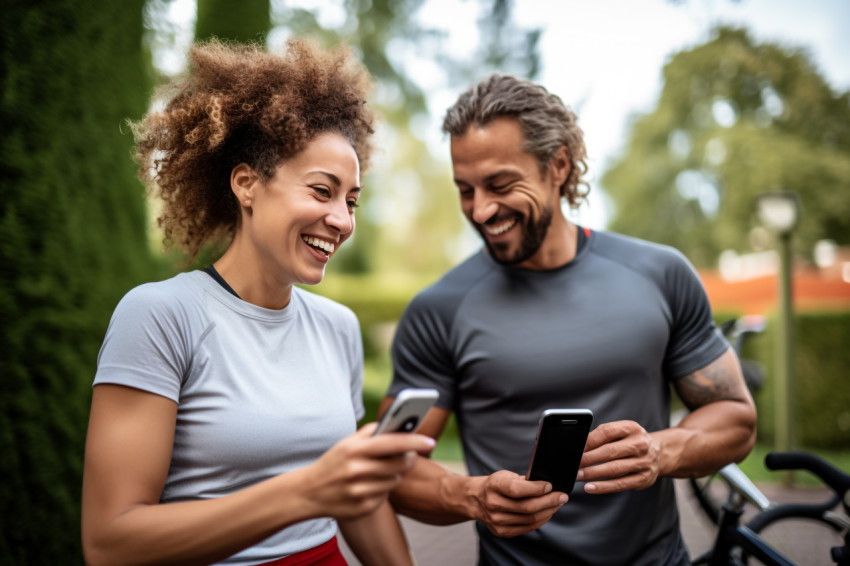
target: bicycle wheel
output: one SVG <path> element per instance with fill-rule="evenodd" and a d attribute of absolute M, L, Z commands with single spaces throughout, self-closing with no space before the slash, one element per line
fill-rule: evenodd
<path fill-rule="evenodd" d="M 832 547 L 841 546 L 850 526 L 847 518 L 829 511 L 837 509 L 840 504 L 840 497 L 834 496 L 819 504 L 805 503 L 788 503 L 776 506 L 753 516 L 746 524 L 754 532 L 790 558 L 802 564 L 817 566 L 834 564 L 829 554 Z M 745 553 L 742 558 L 746 562 L 748 558 Z"/>

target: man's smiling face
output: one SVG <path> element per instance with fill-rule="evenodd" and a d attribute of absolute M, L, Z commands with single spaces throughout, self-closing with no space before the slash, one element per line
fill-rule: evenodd
<path fill-rule="evenodd" d="M 459 188 L 463 213 L 482 237 L 492 257 L 500 263 L 535 269 L 549 268 L 537 264 L 534 259 L 545 243 L 554 212 L 560 205 L 560 184 L 553 178 L 550 167 L 543 173 L 536 157 L 522 150 L 523 137 L 519 122 L 511 117 L 499 117 L 483 126 L 473 125 L 462 136 L 451 136 L 451 151 L 455 183 Z"/>

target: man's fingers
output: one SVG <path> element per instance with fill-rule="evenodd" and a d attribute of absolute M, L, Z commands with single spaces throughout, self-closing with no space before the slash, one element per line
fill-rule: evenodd
<path fill-rule="evenodd" d="M 585 492 L 595 494 L 607 494 L 633 490 L 641 490 L 651 486 L 654 482 L 650 480 L 651 475 L 647 473 L 635 473 L 611 479 L 589 482 L 584 485 Z"/>
<path fill-rule="evenodd" d="M 561 508 L 562 504 L 559 503 L 554 506 L 546 508 L 532 514 L 502 513 L 494 513 L 490 515 L 489 519 L 486 523 L 489 530 L 496 535 L 505 538 L 509 538 L 530 532 L 538 528 L 550 520 L 553 515 Z"/>
<path fill-rule="evenodd" d="M 638 430 L 643 431 L 642 427 L 633 421 L 616 421 L 601 424 L 595 429 L 589 433 L 585 451 L 588 452 L 611 442 L 624 438 Z"/>
<path fill-rule="evenodd" d="M 488 487 L 494 491 L 509 498 L 518 499 L 541 496 L 550 493 L 553 487 L 548 482 L 540 481 L 529 481 L 524 479 L 524 477 L 509 471 L 499 471 L 490 476 L 488 483 Z"/>
<path fill-rule="evenodd" d="M 580 465 L 584 468 L 608 461 L 624 458 L 640 456 L 648 450 L 650 441 L 645 430 L 638 424 L 632 421 L 619 421 L 603 424 L 590 433 Z"/>

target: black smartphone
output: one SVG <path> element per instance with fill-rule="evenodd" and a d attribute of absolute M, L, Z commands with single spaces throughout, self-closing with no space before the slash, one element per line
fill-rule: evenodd
<path fill-rule="evenodd" d="M 593 418 L 593 413 L 588 409 L 548 409 L 543 412 L 539 422 L 537 434 L 528 471 L 525 477 L 530 480 L 551 482 L 553 490 L 569 494 L 573 489 Z"/>
<path fill-rule="evenodd" d="M 428 411 L 438 399 L 439 394 L 436 389 L 424 388 L 407 388 L 398 393 L 391 405 L 381 418 L 374 434 L 379 434 L 385 432 L 415 432 Z"/>

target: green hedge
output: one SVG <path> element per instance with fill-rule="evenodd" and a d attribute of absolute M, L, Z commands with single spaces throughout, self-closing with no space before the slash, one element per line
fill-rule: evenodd
<path fill-rule="evenodd" d="M 850 445 L 850 312 L 839 313 L 812 313 L 798 314 L 795 319 L 794 336 L 794 378 L 791 388 L 792 409 L 794 416 L 793 439 L 797 448 L 848 449 Z M 774 320 L 769 320 L 765 333 L 753 339 L 751 345 L 752 356 L 764 364 L 767 376 L 763 388 L 755 395 L 759 412 L 759 442 L 773 443 L 774 434 L 774 382 L 770 377 L 775 366 L 776 341 Z"/>
<path fill-rule="evenodd" d="M 4 0 L 0 28 L 0 121 L 3 125 L 0 146 L 0 378 L 0 564 L 82 564 L 80 544 L 80 493 L 85 434 L 97 353 L 111 314 L 120 296 L 136 283 L 157 277 L 160 271 L 147 249 L 145 203 L 130 155 L 131 138 L 123 124 L 126 117 L 138 118 L 146 108 L 151 81 L 142 45 L 142 0 L 123 2 L 60 0 Z"/>

